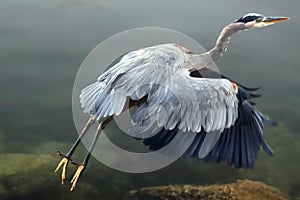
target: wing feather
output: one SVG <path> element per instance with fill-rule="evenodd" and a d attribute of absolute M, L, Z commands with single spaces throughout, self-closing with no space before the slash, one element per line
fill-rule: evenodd
<path fill-rule="evenodd" d="M 100 76 L 97 82 L 90 85 L 83 89 L 80 96 L 80 100 L 83 110 L 94 116 L 98 120 L 109 115 L 119 115 L 124 109 L 128 98 L 137 101 L 143 99 L 132 119 L 132 127 L 131 132 L 133 136 L 145 138 L 144 142 L 152 150 L 165 149 L 162 151 L 181 152 L 185 151 L 189 155 L 211 161 L 219 162 L 226 159 L 228 164 L 237 167 L 253 167 L 256 158 L 261 144 L 265 152 L 272 155 L 272 151 L 263 138 L 263 122 L 275 124 L 248 103 L 251 95 L 240 86 L 238 95 L 228 79 L 201 78 L 191 77 L 189 71 L 196 62 L 195 55 L 189 55 L 176 44 L 165 44 L 151 47 L 131 52 L 122 57 L 120 61 Z"/>
<path fill-rule="evenodd" d="M 144 121 L 150 117 L 152 120 L 156 121 L 159 126 L 168 129 L 172 129 L 176 126 L 184 132 L 190 131 L 195 132 L 199 132 L 202 128 L 207 132 L 221 131 L 233 125 L 237 117 L 237 101 L 236 93 L 230 82 L 226 79 L 208 79 L 191 77 L 187 67 L 189 64 L 188 56 L 185 57 L 182 49 L 173 44 L 156 46 L 143 49 L 128 53 L 115 65 L 99 77 L 97 82 L 85 88 L 80 96 L 81 100 L 81 104 L 85 112 L 88 112 L 98 120 L 109 115 L 119 115 L 125 106 L 126 100 L 129 97 L 134 100 L 138 100 L 146 96 L 147 107 L 152 107 L 156 113 L 137 110 L 136 115 L 135 123 L 140 124 L 137 120 Z"/>

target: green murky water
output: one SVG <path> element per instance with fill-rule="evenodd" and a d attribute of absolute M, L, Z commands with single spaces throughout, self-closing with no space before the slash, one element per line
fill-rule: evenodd
<path fill-rule="evenodd" d="M 300 27 L 298 9 L 300 5 L 298 0 L 276 1 L 270 5 L 266 2 L 257 1 L 236 1 L 232 0 L 222 3 L 191 1 L 139 1 L 135 0 L 115 1 L 104 0 L 98 1 L 35 1 L 31 0 L 19 1 L 0 1 L 0 86 L 1 90 L 0 121 L 0 199 L 121 199 L 130 190 L 145 186 L 173 184 L 206 184 L 230 182 L 240 178 L 259 180 L 276 187 L 292 198 L 300 198 L 300 136 L 298 127 L 300 116 L 300 90 L 299 67 L 300 61 L 299 46 Z M 292 20 L 272 27 L 240 33 L 234 37 L 226 55 L 217 64 L 224 74 L 239 82 L 252 86 L 262 86 L 261 92 L 264 96 L 257 100 L 258 108 L 278 122 L 280 126 L 273 128 L 266 128 L 265 135 L 276 156 L 270 157 L 261 151 L 254 170 L 235 170 L 224 164 L 209 164 L 193 159 L 182 159 L 159 171 L 143 174 L 129 174 L 113 170 L 92 159 L 75 192 L 68 192 L 69 184 L 60 187 L 59 175 L 54 175 L 53 171 L 59 159 L 56 155 L 56 149 L 66 152 L 77 135 L 73 122 L 71 106 L 72 85 L 77 71 L 82 61 L 90 50 L 100 42 L 114 34 L 134 27 L 153 26 L 170 28 L 187 34 L 208 49 L 212 46 L 221 28 L 225 25 L 249 11 L 261 12 L 267 15 L 279 15 L 290 16 Z M 81 159 L 85 154 L 82 146 L 74 158 Z M 71 166 L 67 176 L 72 175 L 76 167 Z"/>

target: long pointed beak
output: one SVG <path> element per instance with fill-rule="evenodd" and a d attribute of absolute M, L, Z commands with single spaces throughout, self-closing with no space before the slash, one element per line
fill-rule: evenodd
<path fill-rule="evenodd" d="M 272 24 L 285 21 L 291 19 L 288 17 L 279 17 L 267 16 L 261 21 L 267 24 Z"/>

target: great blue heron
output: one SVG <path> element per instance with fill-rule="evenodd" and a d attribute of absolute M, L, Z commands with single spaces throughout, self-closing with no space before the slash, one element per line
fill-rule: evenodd
<path fill-rule="evenodd" d="M 148 145 L 151 150 L 160 149 L 170 141 L 178 131 L 198 133 L 186 152 L 187 155 L 210 161 L 227 161 L 229 165 L 233 165 L 237 168 L 252 168 L 261 145 L 270 156 L 274 154 L 263 138 L 263 122 L 272 125 L 276 124 L 256 109 L 250 99 L 255 96 L 252 92 L 256 88 L 248 88 L 220 75 L 220 78 L 203 77 L 200 71 L 207 67 L 211 61 L 215 61 L 223 55 L 229 43 L 230 37 L 239 31 L 263 27 L 290 19 L 286 17 L 268 17 L 255 13 L 249 13 L 226 26 L 221 32 L 214 47 L 208 52 L 201 54 L 194 54 L 187 49 L 177 44 L 163 44 L 133 51 L 123 56 L 120 61 L 101 75 L 96 82 L 83 89 L 80 96 L 82 108 L 90 114 L 90 118 L 74 144 L 66 155 L 59 154 L 63 157 L 55 170 L 56 173 L 62 166 L 62 184 L 64 183 L 67 166 L 69 162 L 77 164 L 70 159 L 72 155 L 82 138 L 95 121 L 99 122 L 95 136 L 82 163 L 78 164 L 78 168 L 71 181 L 71 191 L 75 188 L 77 181 L 88 162 L 100 133 L 107 124 L 129 107 L 134 106 L 138 107 L 133 117 L 133 126 L 143 127 L 149 118 L 154 121 L 155 128 L 156 134 L 143 140 L 144 144 Z M 159 104 L 166 108 L 163 117 L 152 118 L 159 112 Z"/>

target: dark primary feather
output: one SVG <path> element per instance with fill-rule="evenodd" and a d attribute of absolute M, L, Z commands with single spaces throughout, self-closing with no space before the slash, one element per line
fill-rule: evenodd
<path fill-rule="evenodd" d="M 270 155 L 273 155 L 273 152 L 264 139 L 263 134 L 264 122 L 273 126 L 277 124 L 272 121 L 261 113 L 250 104 L 249 101 L 251 97 L 251 93 L 245 88 L 240 87 L 237 96 L 239 100 L 238 111 L 238 118 L 234 125 L 229 128 L 224 129 L 217 143 L 207 155 L 202 160 L 216 162 L 227 161 L 228 165 L 233 165 L 237 168 L 253 168 L 255 159 L 256 159 L 261 146 L 263 147 L 264 151 Z M 175 129 L 171 130 L 162 129 L 159 133 L 149 138 L 144 139 L 143 143 L 149 147 L 149 149 L 155 151 L 165 146 L 174 138 L 178 131 L 176 127 Z M 186 152 L 186 155 L 197 158 L 205 137 L 209 134 L 203 130 L 197 134 L 192 143 Z"/>
<path fill-rule="evenodd" d="M 185 146 L 187 150 L 186 154 L 206 160 L 219 162 L 225 160 L 236 167 L 252 167 L 260 146 L 269 154 L 273 153 L 262 137 L 263 122 L 273 123 L 251 105 L 250 98 L 257 96 L 249 92 L 253 89 L 239 85 L 238 94 L 228 79 L 217 76 L 217 78 L 209 78 L 219 72 L 210 69 L 196 73 L 190 72 L 190 54 L 187 54 L 175 44 L 166 44 L 133 51 L 123 56 L 120 61 L 99 77 L 97 82 L 85 88 L 80 95 L 81 104 L 84 110 L 99 120 L 104 117 L 114 115 L 119 115 L 123 110 L 129 98 L 137 103 L 138 107 L 132 119 L 132 135 L 138 137 L 151 136 L 143 141 L 152 150 L 160 149 L 174 139 L 175 143 L 172 147 L 173 152 L 180 152 Z M 192 142 L 189 148 L 188 143 L 182 144 L 186 139 Z M 141 99 L 145 100 L 138 103 Z"/>

